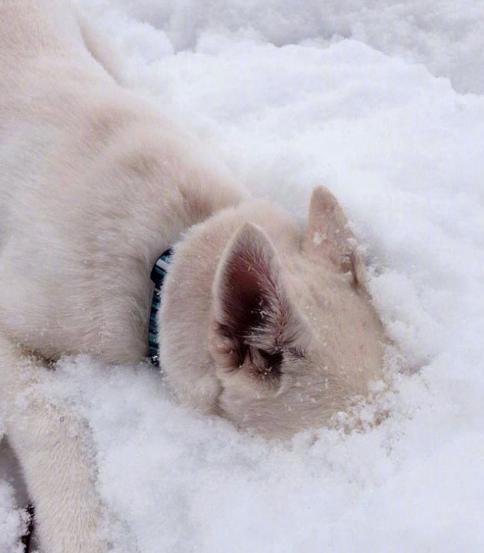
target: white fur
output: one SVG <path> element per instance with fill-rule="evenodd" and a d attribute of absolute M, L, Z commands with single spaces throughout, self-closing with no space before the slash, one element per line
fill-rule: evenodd
<path fill-rule="evenodd" d="M 362 284 L 361 265 L 343 214 L 332 195 L 320 187 L 313 195 L 308 229 L 304 235 L 285 212 L 268 203 L 250 199 L 197 142 L 142 99 L 120 87 L 95 57 L 103 60 L 106 51 L 68 7 L 58 0 L 0 0 L 0 399 L 6 414 L 7 434 L 22 465 L 29 492 L 36 506 L 39 539 L 44 553 L 92 553 L 108 549 L 98 531 L 103 509 L 94 489 L 95 471 L 88 438 L 81 422 L 32 386 L 45 375 L 46 361 L 54 361 L 64 354 L 88 353 L 118 363 L 140 360 L 146 353 L 147 320 L 152 289 L 148 275 L 157 256 L 170 245 L 178 244 L 166 283 L 160 317 L 162 360 L 167 379 L 180 399 L 197 408 L 225 416 L 242 428 L 252 428 L 270 436 L 283 436 L 308 426 L 328 423 L 335 412 L 346 407 L 355 395 L 365 396 L 370 381 L 381 376 L 383 331 Z M 247 325 L 253 314 L 244 311 L 252 301 L 257 324 Z"/>

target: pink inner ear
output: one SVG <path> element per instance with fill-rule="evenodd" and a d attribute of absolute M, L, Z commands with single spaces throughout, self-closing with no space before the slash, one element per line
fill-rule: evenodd
<path fill-rule="evenodd" d="M 279 338 L 283 328 L 289 317 L 289 307 L 279 281 L 279 266 L 276 253 L 269 239 L 261 229 L 251 224 L 245 224 L 229 245 L 221 261 L 214 287 L 215 314 L 219 335 L 232 340 L 233 348 L 243 356 L 249 346 L 264 349 L 271 349 Z"/>
<path fill-rule="evenodd" d="M 269 324 L 277 299 L 277 287 L 272 274 L 271 261 L 268 257 L 266 252 L 255 244 L 236 244 L 227 257 L 219 283 L 219 320 L 227 332 L 234 338 L 241 340 L 254 331 Z"/>
<path fill-rule="evenodd" d="M 215 323 L 210 341 L 212 354 L 217 360 L 218 366 L 228 369 L 244 368 L 263 378 L 280 375 L 280 367 L 284 357 L 284 348 L 296 342 L 304 326 L 294 307 L 289 300 L 280 275 L 280 266 L 277 254 L 270 240 L 261 229 L 251 224 L 246 224 L 237 234 L 228 246 L 219 266 L 213 289 L 215 305 Z"/>

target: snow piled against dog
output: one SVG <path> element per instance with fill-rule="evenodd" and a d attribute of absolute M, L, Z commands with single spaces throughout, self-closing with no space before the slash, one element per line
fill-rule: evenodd
<path fill-rule="evenodd" d="M 345 433 L 349 415 L 342 414 L 340 430 L 320 429 L 298 435 L 290 443 L 271 443 L 239 433 L 223 420 L 199 416 L 176 405 L 151 366 L 109 367 L 85 357 L 63 360 L 49 387 L 87 420 L 93 436 L 99 469 L 97 486 L 111 516 L 104 526 L 117 551 L 152 553 L 264 553 L 484 551 L 484 219 L 484 8 L 476 2 L 378 0 L 369 4 L 363 0 L 318 2 L 314 0 L 214 0 L 206 4 L 196 0 L 91 0 L 80 2 L 119 51 L 123 81 L 155 101 L 213 145 L 228 166 L 257 195 L 270 197 L 288 207 L 303 223 L 312 186 L 321 182 L 330 188 L 342 203 L 363 246 L 374 302 L 399 355 L 388 356 L 393 385 L 390 391 L 375 390 L 374 402 L 358 407 L 363 424 L 355 432 Z M 15 499 L 13 469 L 4 459 L 0 474 L 0 553 L 17 553 L 26 518 Z M 377 409 L 387 414 L 378 425 L 370 425 Z"/>

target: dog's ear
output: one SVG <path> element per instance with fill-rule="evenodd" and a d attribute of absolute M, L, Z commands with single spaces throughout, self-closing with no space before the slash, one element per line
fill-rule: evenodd
<path fill-rule="evenodd" d="M 351 272 L 355 286 L 365 281 L 364 266 L 356 247 L 356 240 L 349 226 L 348 221 L 341 207 L 331 192 L 322 186 L 318 186 L 313 191 L 310 202 L 307 232 L 304 243 L 304 249 L 308 252 L 329 259 L 335 267 L 343 272 Z"/>
<path fill-rule="evenodd" d="M 213 324 L 209 344 L 210 351 L 219 368 L 230 370 L 244 368 L 256 377 L 271 380 L 279 377 L 285 346 L 294 334 L 298 319 L 288 299 L 280 274 L 280 263 L 276 252 L 268 236 L 257 226 L 247 222 L 236 234 L 227 246 L 218 267 L 213 289 Z"/>

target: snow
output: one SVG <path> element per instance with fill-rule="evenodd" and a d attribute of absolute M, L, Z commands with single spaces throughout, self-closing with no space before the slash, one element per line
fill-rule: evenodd
<path fill-rule="evenodd" d="M 424 63 L 434 75 L 450 77 L 457 90 L 464 92 L 484 92 L 484 85 L 482 43 L 484 31 L 484 3 L 473 0 L 461 0 L 458 4 L 451 0 L 374 0 L 370 1 L 358 0 L 264 0 L 212 0 L 206 3 L 195 0 L 116 0 L 114 4 L 133 17 L 149 24 L 161 32 L 157 40 L 149 31 L 150 39 L 139 38 L 135 41 L 150 57 L 148 41 L 152 47 L 164 40 L 176 51 L 196 48 L 201 37 L 214 30 L 227 34 L 245 34 L 280 46 L 314 40 L 324 43 L 353 38 L 385 53 Z M 125 35 L 140 34 L 133 29 Z"/>
<path fill-rule="evenodd" d="M 13 492 L 11 486 L 4 480 L 0 482 L 0 551 L 7 553 L 21 553 L 22 548 L 18 541 L 18 536 L 24 532 L 25 528 L 24 520 L 25 516 L 23 512 L 14 505 Z"/>
<path fill-rule="evenodd" d="M 8 453 L 6 452 L 4 444 L 1 443 L 1 437 L 4 431 L 1 419 L 0 420 L 0 553 L 22 553 L 22 548 L 18 541 L 18 537 L 25 531 L 27 518 L 26 512 L 20 509 L 16 504 L 14 490 L 9 481 L 15 480 L 11 468 L 13 464 Z"/>
<path fill-rule="evenodd" d="M 88 419 L 98 453 L 100 493 L 112 516 L 108 530 L 120 552 L 167 553 L 266 553 L 484 551 L 484 285 L 484 4 L 472 1 L 333 0 L 322 3 L 315 0 L 214 0 L 210 2 L 155 0 L 89 0 L 97 21 L 111 36 L 122 55 L 124 80 L 192 127 L 214 148 L 254 193 L 275 198 L 304 222 L 310 190 L 317 182 L 327 185 L 341 201 L 364 248 L 372 294 L 386 327 L 410 369 L 394 377 L 394 388 L 379 400 L 390 414 L 380 425 L 351 433 L 321 428 L 281 445 L 238 433 L 225 421 L 198 416 L 175 404 L 151 367 L 108 367 L 84 357 L 64 360 L 50 386 Z M 9 483 L 0 481 L 0 552 L 11 553 L 20 522 Z"/>

